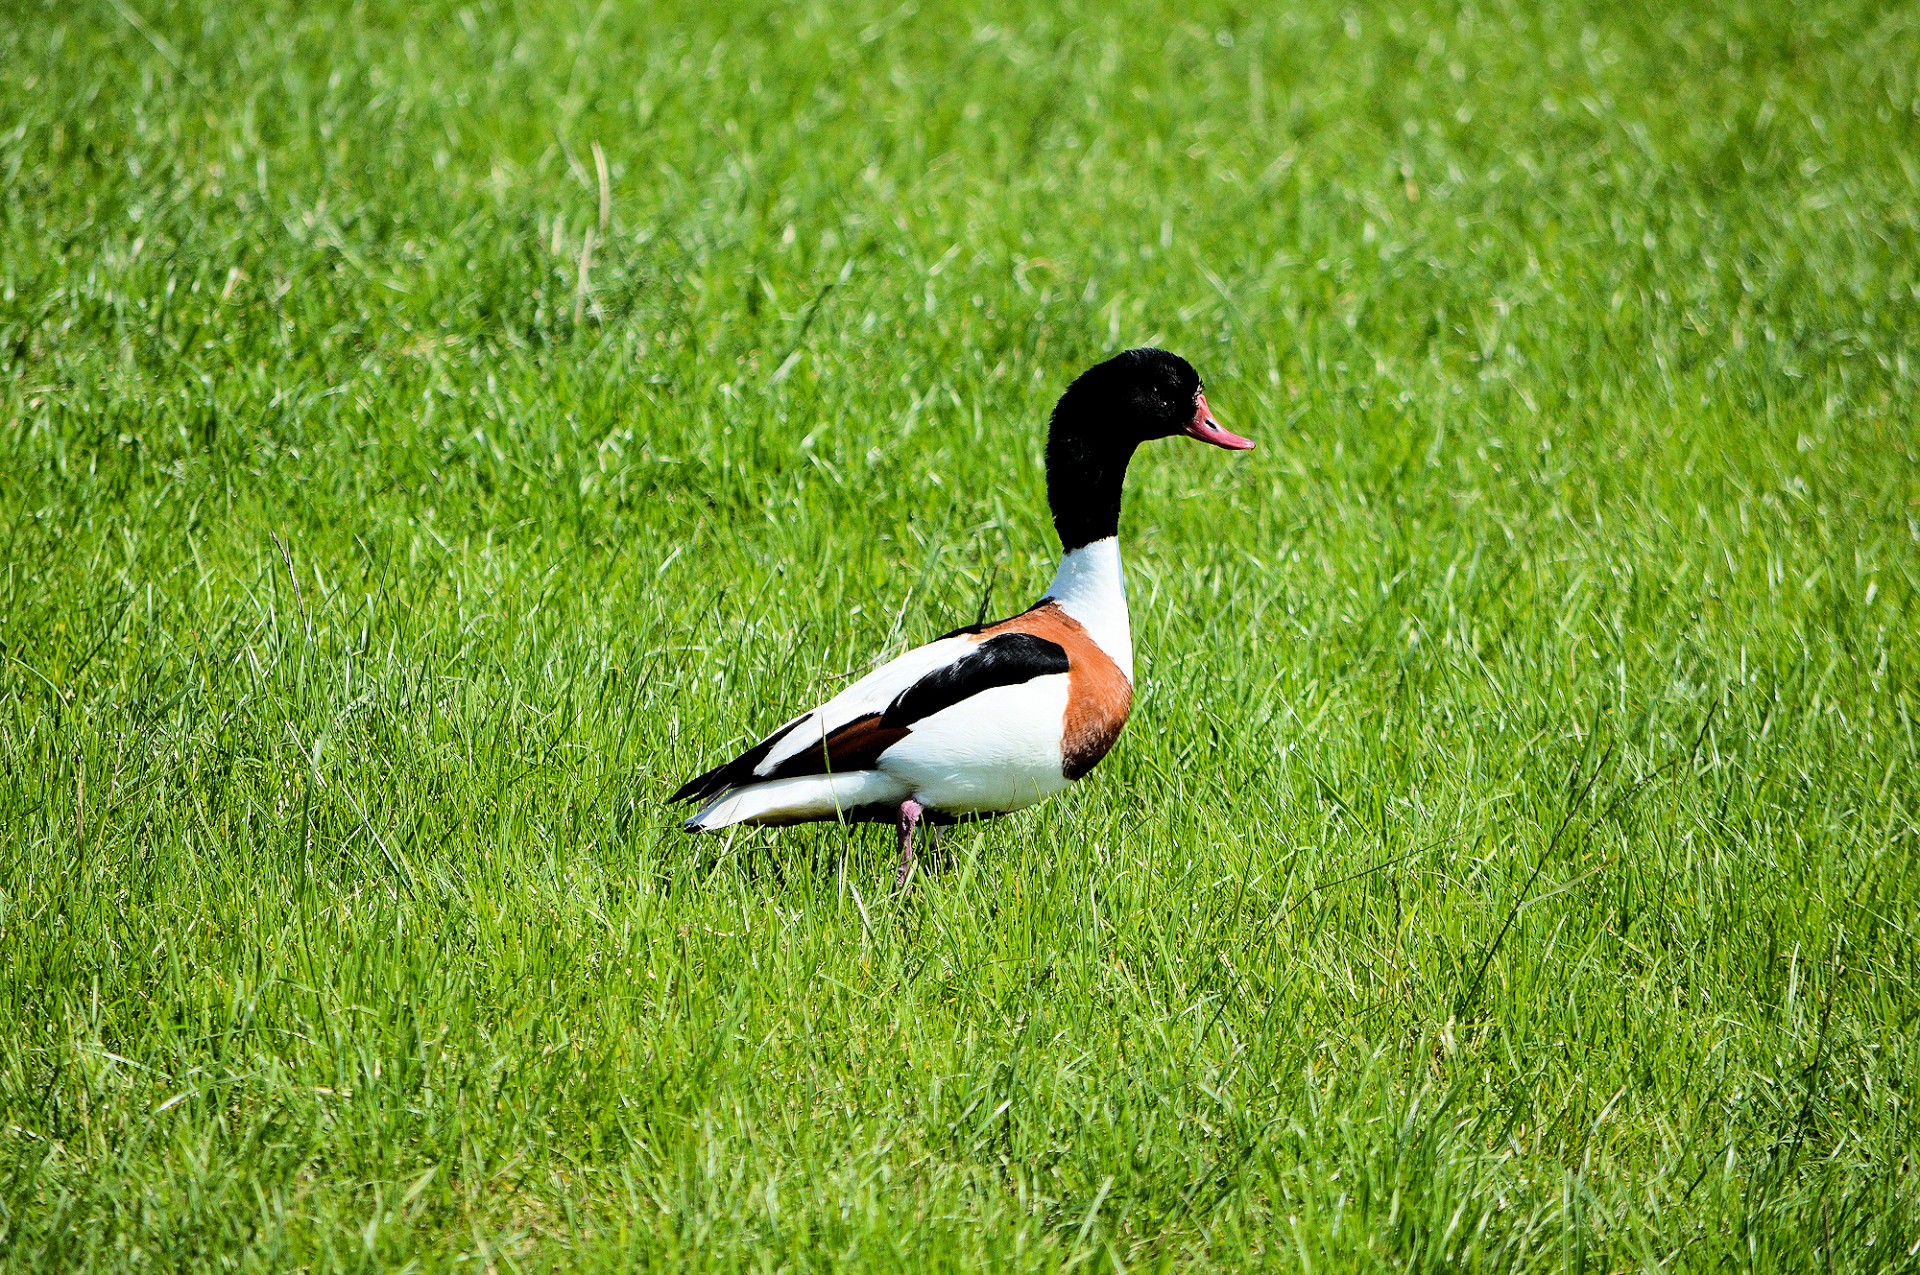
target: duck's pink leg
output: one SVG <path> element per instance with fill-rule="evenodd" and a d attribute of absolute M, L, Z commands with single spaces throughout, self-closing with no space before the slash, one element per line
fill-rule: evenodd
<path fill-rule="evenodd" d="M 909 799 L 900 804 L 898 822 L 900 858 L 896 876 L 896 889 L 905 889 L 911 876 L 913 861 L 913 838 L 915 829 L 925 809 L 916 801 Z"/>

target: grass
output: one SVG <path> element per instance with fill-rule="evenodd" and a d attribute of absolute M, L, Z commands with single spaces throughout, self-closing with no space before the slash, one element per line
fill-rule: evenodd
<path fill-rule="evenodd" d="M 1920 419 L 1920 10 L 1889 3 L 1246 5 L 795 5 L 9 0 L 0 30 L 0 1160 L 0 1265 L 8 1269 L 725 1269 L 1880 1270 L 1920 1267 L 1920 947 Z M 1193 359 L 1224 422 L 1263 442 L 1245 459 L 1168 443 L 1141 455 L 1125 519 L 1142 691 L 1131 730 L 1092 779 L 1043 809 L 956 835 L 952 870 L 894 897 L 888 831 L 832 827 L 688 840 L 663 794 L 880 654 L 1031 599 L 1053 565 L 1038 462 L 1043 415 L 1069 376 L 1112 349 L 1150 341 Z"/>

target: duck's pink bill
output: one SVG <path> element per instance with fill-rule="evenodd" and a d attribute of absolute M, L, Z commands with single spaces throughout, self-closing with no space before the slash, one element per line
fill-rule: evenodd
<path fill-rule="evenodd" d="M 1196 415 L 1184 431 L 1189 437 L 1229 450 L 1250 450 L 1256 446 L 1254 441 L 1230 432 L 1221 427 L 1212 416 L 1204 394 L 1198 396 Z"/>

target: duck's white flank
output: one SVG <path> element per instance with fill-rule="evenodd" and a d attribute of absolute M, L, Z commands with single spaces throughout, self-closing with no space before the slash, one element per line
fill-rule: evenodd
<path fill-rule="evenodd" d="M 1118 537 L 1106 537 L 1065 553 L 1047 595 L 1084 628 L 1096 644 L 1116 663 L 1131 684 L 1133 680 L 1133 652 L 1125 588 Z"/>
<path fill-rule="evenodd" d="M 684 825 L 691 831 L 712 831 L 744 821 L 782 823 L 833 818 L 868 805 L 897 804 L 913 791 L 908 783 L 880 771 L 869 770 L 837 775 L 816 775 L 769 781 L 734 789 L 708 803 Z"/>
<path fill-rule="evenodd" d="M 882 755 L 879 770 L 901 781 L 923 806 L 949 813 L 1006 812 L 1022 809 L 1066 788 L 1069 782 L 1063 772 L 1062 729 L 1068 701 L 1069 677 L 1063 673 L 984 691 L 917 722 L 912 732 Z"/>

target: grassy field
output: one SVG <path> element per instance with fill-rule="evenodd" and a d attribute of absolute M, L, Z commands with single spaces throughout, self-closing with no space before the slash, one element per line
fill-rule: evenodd
<path fill-rule="evenodd" d="M 1911 3 L 1120 5 L 813 5 L 0 0 L 0 1267 L 11 1269 L 723 1269 L 1875 1270 L 1920 1268 L 1920 411 L 1920 9 Z M 1141 454 L 1124 523 L 1143 690 L 1129 734 L 1093 778 L 1046 808 L 953 835 L 950 870 L 895 896 L 889 830 L 827 827 L 689 840 L 664 794 L 879 655 L 1033 598 L 1054 559 L 1038 464 L 1043 416 L 1070 375 L 1113 349 L 1152 341 L 1189 356 L 1250 457 L 1167 443 Z"/>

